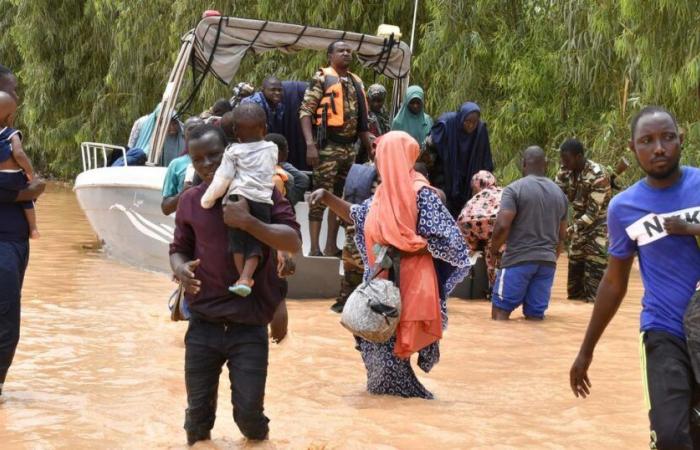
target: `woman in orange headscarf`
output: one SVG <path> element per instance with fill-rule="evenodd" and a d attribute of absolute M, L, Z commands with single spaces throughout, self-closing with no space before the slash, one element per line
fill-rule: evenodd
<path fill-rule="evenodd" d="M 375 161 L 381 182 L 374 196 L 360 205 L 352 205 L 321 189 L 312 194 L 311 201 L 324 203 L 344 220 L 354 222 L 356 229 L 356 243 L 365 264 L 365 278 L 376 257 L 371 250 L 376 244 L 392 246 L 401 252 L 399 284 L 402 301 L 401 315 L 395 336 L 384 344 L 373 343 L 357 338 L 368 374 L 368 389 L 370 393 L 395 395 L 406 397 L 432 398 L 432 394 L 418 381 L 410 364 L 410 355 L 419 352 L 418 365 L 427 373 L 439 359 L 438 343 L 447 320 L 445 300 L 450 291 L 467 275 L 469 269 L 468 248 L 454 220 L 426 179 L 413 169 L 419 153 L 418 142 L 405 132 L 393 131 L 377 139 Z"/>

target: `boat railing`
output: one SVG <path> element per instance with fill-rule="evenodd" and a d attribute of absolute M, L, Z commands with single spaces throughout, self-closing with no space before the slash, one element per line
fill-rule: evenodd
<path fill-rule="evenodd" d="M 116 151 L 121 152 L 125 167 L 127 164 L 126 151 L 125 147 L 101 143 L 89 142 L 83 142 L 81 145 L 81 154 L 83 167 L 83 171 L 85 171 L 108 166 L 109 156 Z"/>

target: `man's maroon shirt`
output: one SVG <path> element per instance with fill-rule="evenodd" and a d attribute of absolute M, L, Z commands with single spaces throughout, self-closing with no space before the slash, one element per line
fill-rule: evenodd
<path fill-rule="evenodd" d="M 199 294 L 186 294 L 188 305 L 193 316 L 209 321 L 239 323 L 253 325 L 266 325 L 270 322 L 277 307 L 283 299 L 283 281 L 277 276 L 276 261 L 268 247 L 263 245 L 264 253 L 253 278 L 254 284 L 251 295 L 243 298 L 229 292 L 227 288 L 240 278 L 234 266 L 232 254 L 229 250 L 228 229 L 223 220 L 223 212 L 220 200 L 210 209 L 201 208 L 200 201 L 208 186 L 205 182 L 201 184 L 186 191 L 180 197 L 176 214 L 174 240 L 170 247 L 170 254 L 180 253 L 192 260 L 200 259 L 201 263 L 195 271 L 196 278 L 202 282 Z M 271 223 L 291 226 L 301 238 L 300 227 L 295 218 L 294 210 L 290 204 L 280 193 L 275 190 L 272 197 L 274 203 L 271 210 Z"/>

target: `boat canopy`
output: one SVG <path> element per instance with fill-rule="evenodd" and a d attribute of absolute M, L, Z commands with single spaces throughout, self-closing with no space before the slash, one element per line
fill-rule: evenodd
<path fill-rule="evenodd" d="M 184 78 L 184 74 L 189 64 L 202 75 L 190 97 L 185 103 L 190 103 L 204 76 L 209 73 L 224 83 L 231 85 L 245 55 L 250 52 L 258 54 L 273 50 L 291 53 L 307 49 L 325 51 L 332 42 L 342 40 L 353 47 L 354 53 L 362 65 L 399 82 L 394 83 L 393 99 L 401 99 L 411 64 L 411 51 L 408 45 L 392 36 L 383 37 L 359 33 L 268 21 L 221 16 L 204 17 L 196 27 L 183 37 L 183 43 L 163 95 L 163 103 L 152 138 L 149 155 L 149 163 L 154 164 L 159 161 L 168 124 Z"/>
<path fill-rule="evenodd" d="M 408 45 L 398 40 L 359 33 L 335 30 L 292 24 L 258 20 L 227 17 L 206 17 L 198 24 L 194 31 L 194 51 L 193 58 L 196 69 L 203 72 L 207 70 L 223 82 L 228 84 L 232 82 L 244 56 L 249 52 L 258 54 L 273 50 L 292 53 L 307 49 L 325 51 L 332 42 L 342 40 L 350 45 L 362 65 L 392 79 L 401 79 L 409 73 L 411 60 L 411 52 Z"/>

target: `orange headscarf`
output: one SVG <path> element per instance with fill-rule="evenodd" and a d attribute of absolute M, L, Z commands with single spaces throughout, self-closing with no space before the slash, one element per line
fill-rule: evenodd
<path fill-rule="evenodd" d="M 419 154 L 419 144 L 408 134 L 401 131 L 392 131 L 378 139 L 375 160 L 381 181 L 372 200 L 365 223 L 364 231 L 369 263 L 374 266 L 373 248 L 375 243 L 393 246 L 402 252 L 400 271 L 400 290 L 402 302 L 402 311 L 396 335 L 395 355 L 405 358 L 442 337 L 442 327 L 437 279 L 431 254 L 424 252 L 428 242 L 417 233 L 418 212 L 417 203 L 417 192 L 424 187 L 429 187 L 428 181 L 413 169 Z"/>

